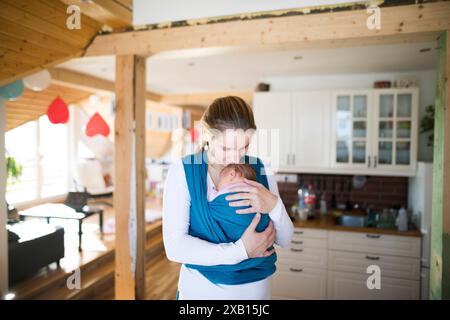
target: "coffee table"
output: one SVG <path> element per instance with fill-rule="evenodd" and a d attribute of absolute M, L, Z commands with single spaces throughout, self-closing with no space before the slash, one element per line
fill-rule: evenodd
<path fill-rule="evenodd" d="M 50 223 L 50 219 L 54 218 L 61 219 L 69 219 L 78 221 L 78 225 L 79 251 L 82 251 L 82 224 L 85 219 L 93 215 L 98 214 L 99 216 L 99 223 L 101 235 L 103 235 L 103 209 L 99 207 L 86 206 L 82 208 L 82 211 L 77 211 L 63 204 L 46 203 L 18 212 L 22 220 L 25 220 L 26 217 L 43 218 L 47 220 L 47 223 Z"/>

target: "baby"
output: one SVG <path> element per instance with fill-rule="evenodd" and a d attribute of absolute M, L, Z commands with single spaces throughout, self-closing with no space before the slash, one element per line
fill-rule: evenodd
<path fill-rule="evenodd" d="M 210 195 L 208 198 L 208 201 L 212 201 L 218 196 L 225 193 L 228 193 L 231 188 L 238 186 L 247 186 L 249 185 L 244 181 L 244 177 L 249 180 L 257 181 L 256 173 L 252 166 L 248 164 L 230 164 L 224 167 L 220 173 L 219 180 L 217 187 Z"/>

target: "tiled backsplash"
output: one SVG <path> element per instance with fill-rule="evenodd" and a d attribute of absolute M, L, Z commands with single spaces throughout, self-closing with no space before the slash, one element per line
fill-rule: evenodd
<path fill-rule="evenodd" d="M 402 177 L 366 176 L 366 184 L 360 189 L 356 189 L 352 187 L 352 175 L 331 175 L 309 174 L 298 174 L 298 183 L 293 183 L 279 182 L 278 184 L 280 195 L 285 205 L 288 210 L 297 201 L 297 191 L 300 184 L 306 186 L 311 183 L 319 194 L 325 191 L 328 209 L 330 206 L 333 193 L 335 194 L 337 203 L 345 203 L 349 200 L 351 204 L 358 204 L 362 207 L 366 207 L 370 205 L 375 209 L 406 206 L 408 199 L 408 178 Z"/>

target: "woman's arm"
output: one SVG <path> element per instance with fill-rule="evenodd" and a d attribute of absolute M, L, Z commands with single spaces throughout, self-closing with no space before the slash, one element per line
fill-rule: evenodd
<path fill-rule="evenodd" d="M 269 190 L 278 197 L 277 203 L 273 209 L 269 212 L 269 215 L 274 224 L 276 232 L 276 238 L 275 243 L 282 247 L 285 247 L 289 245 L 291 241 L 294 227 L 292 222 L 280 197 L 276 179 L 274 175 L 267 175 L 268 182 L 269 186 Z"/>
<path fill-rule="evenodd" d="M 183 166 L 182 161 L 180 160 L 171 165 L 168 172 L 164 188 L 163 203 L 163 238 L 166 254 L 168 259 L 179 263 L 203 265 L 236 264 L 248 258 L 246 250 L 241 239 L 236 242 L 216 244 L 188 235 L 190 220 L 190 197 Z"/>

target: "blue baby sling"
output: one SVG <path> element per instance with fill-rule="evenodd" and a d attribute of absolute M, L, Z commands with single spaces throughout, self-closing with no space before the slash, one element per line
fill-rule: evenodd
<path fill-rule="evenodd" d="M 240 239 L 242 235 L 256 214 L 237 214 L 235 210 L 249 207 L 231 207 L 225 198 L 229 193 L 220 195 L 210 202 L 207 201 L 207 160 L 204 151 L 185 156 L 182 160 L 191 200 L 189 234 L 213 243 L 226 243 L 235 242 Z M 186 264 L 186 267 L 197 270 L 210 281 L 216 284 L 222 284 L 233 285 L 249 283 L 267 278 L 275 272 L 276 252 L 267 257 L 249 258 L 233 265 L 222 265 L 206 266 L 190 264 Z M 257 158 L 245 156 L 245 163 L 250 164 L 255 169 L 258 182 L 269 188 L 267 179 L 262 162 Z M 268 213 L 262 213 L 260 221 L 257 226 L 256 231 L 261 232 L 265 230 L 270 221 Z"/>

